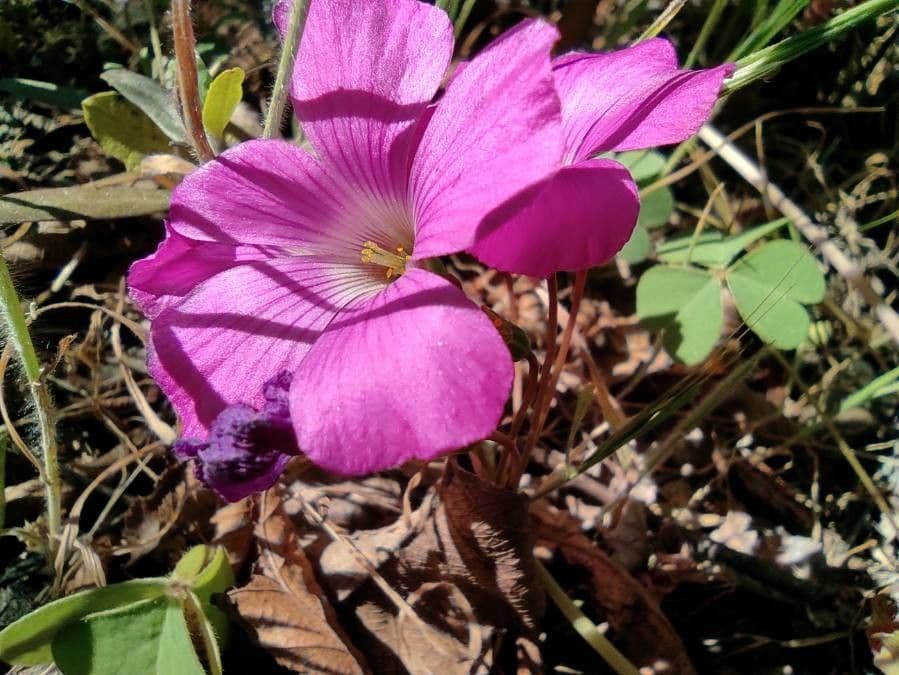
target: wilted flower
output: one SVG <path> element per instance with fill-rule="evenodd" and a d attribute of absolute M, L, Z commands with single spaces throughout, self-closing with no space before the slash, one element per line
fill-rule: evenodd
<path fill-rule="evenodd" d="M 317 157 L 285 141 L 250 141 L 233 148 L 186 177 L 173 194 L 166 239 L 154 255 L 133 265 L 129 280 L 133 295 L 151 319 L 149 370 L 176 407 L 187 437 L 226 436 L 264 403 L 261 385 L 282 369 L 293 374 L 289 411 L 301 450 L 320 466 L 344 473 L 367 473 L 415 458 L 428 459 L 483 438 L 496 427 L 509 392 L 513 370 L 509 352 L 487 317 L 450 282 L 426 269 L 425 259 L 471 248 L 478 224 L 492 211 L 549 174 L 562 161 L 561 119 L 548 55 L 558 33 L 543 21 L 526 21 L 495 42 L 456 76 L 436 106 L 429 106 L 444 77 L 453 49 L 452 28 L 444 11 L 414 0 L 317 0 L 311 4 L 292 87 L 294 108 Z"/>
<path fill-rule="evenodd" d="M 212 423 L 207 439 L 179 439 L 173 446 L 173 451 L 183 459 L 194 459 L 198 478 L 227 500 L 236 501 L 255 492 L 264 490 L 272 486 L 292 456 L 299 454 L 289 412 L 289 387 L 292 377 L 288 372 L 282 372 L 264 384 L 262 389 L 265 402 L 259 412 L 246 404 L 233 404 L 224 408 Z"/>
<path fill-rule="evenodd" d="M 733 72 L 732 64 L 704 70 L 679 70 L 675 50 L 666 39 L 653 39 L 635 46 L 606 54 L 569 53 L 553 60 L 554 83 L 561 99 L 565 144 L 563 165 L 542 184 L 511 201 L 506 208 L 495 212 L 482 225 L 478 241 L 470 251 L 488 264 L 505 271 L 543 277 L 558 271 L 577 271 L 607 262 L 626 244 L 634 228 L 639 210 L 638 190 L 626 168 L 612 159 L 594 158 L 600 153 L 642 149 L 680 142 L 692 136 L 708 118 L 719 93 L 723 79 Z"/>

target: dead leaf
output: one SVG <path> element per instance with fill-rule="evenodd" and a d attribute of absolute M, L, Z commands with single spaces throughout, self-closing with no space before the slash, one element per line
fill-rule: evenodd
<path fill-rule="evenodd" d="M 241 568 L 249 554 L 253 539 L 254 522 L 253 524 L 254 502 L 250 497 L 242 500 L 224 505 L 212 516 L 211 521 L 215 528 L 215 532 L 212 543 L 220 545 L 225 548 L 231 565 L 235 572 Z"/>
<path fill-rule="evenodd" d="M 400 551 L 396 572 L 406 588 L 417 588 L 427 581 L 447 581 L 458 587 L 471 603 L 480 621 L 491 626 L 509 626 L 519 623 L 529 628 L 534 627 L 543 610 L 545 601 L 541 588 L 534 580 L 533 538 L 527 508 L 528 499 L 519 493 L 502 489 L 482 481 L 450 460 L 438 489 L 439 503 L 421 533 Z"/>
<path fill-rule="evenodd" d="M 296 672 L 309 673 L 365 673 L 360 656 L 356 654 L 344 637 L 332 610 L 315 578 L 311 565 L 298 544 L 298 536 L 292 522 L 284 513 L 278 494 L 273 490 L 263 494 L 260 500 L 260 517 L 255 533 L 259 551 L 258 571 L 246 586 L 229 592 L 228 597 L 234 604 L 239 615 L 250 627 L 258 643 L 270 653 L 279 664 Z"/>
<path fill-rule="evenodd" d="M 578 524 L 565 514 L 542 502 L 536 504 L 532 510 L 536 533 L 543 545 L 558 550 L 569 564 L 581 566 L 590 571 L 593 600 L 613 630 L 616 643 L 635 665 L 647 667 L 665 663 L 671 673 L 690 675 L 696 672 L 679 636 L 648 590 L 588 538 L 580 533 Z"/>
<path fill-rule="evenodd" d="M 209 540 L 204 529 L 217 507 L 217 500 L 211 492 L 203 488 L 188 465 L 180 463 L 164 471 L 151 496 L 141 497 L 133 502 L 126 515 L 123 533 L 124 545 L 117 548 L 117 554 L 129 553 L 128 566 L 152 551 L 168 555 L 172 566 L 192 542 Z"/>

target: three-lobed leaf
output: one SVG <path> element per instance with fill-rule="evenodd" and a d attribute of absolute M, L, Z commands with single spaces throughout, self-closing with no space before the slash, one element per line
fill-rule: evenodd
<path fill-rule="evenodd" d="M 723 322 L 723 312 L 720 295 L 720 283 L 714 278 L 700 269 L 660 265 L 647 270 L 641 277 L 637 286 L 637 313 L 641 321 L 649 327 L 664 330 L 663 341 L 667 351 L 683 362 L 691 365 L 699 362 L 707 356 L 719 337 Z"/>
<path fill-rule="evenodd" d="M 745 323 L 766 342 L 780 349 L 796 349 L 807 336 L 810 323 L 809 313 L 803 305 L 816 304 L 823 299 L 825 291 L 825 278 L 817 261 L 804 246 L 788 240 L 776 240 L 752 251 L 727 270 L 726 278 L 737 309 Z"/>
<path fill-rule="evenodd" d="M 788 222 L 786 218 L 781 218 L 732 236 L 726 237 L 718 232 L 706 232 L 697 237 L 691 235 L 670 240 L 660 245 L 657 250 L 658 257 L 665 262 L 675 264 L 691 263 L 708 267 L 724 267 L 728 265 L 748 247 L 756 241 L 780 228 Z"/>

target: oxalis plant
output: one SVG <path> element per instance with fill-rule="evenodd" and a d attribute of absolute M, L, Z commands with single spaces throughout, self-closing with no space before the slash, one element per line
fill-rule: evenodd
<path fill-rule="evenodd" d="M 709 119 L 721 97 L 897 5 L 896 1 L 868 0 L 809 31 L 768 46 L 794 16 L 783 2 L 735 51 L 732 62 L 704 70 L 680 66 L 672 43 L 657 36 L 678 10 L 674 2 L 631 47 L 604 53 L 552 53 L 560 33 L 545 19 L 526 19 L 499 36 L 472 60 L 451 65 L 455 38 L 473 10 L 473 1 L 427 4 L 414 0 L 279 0 L 272 17 L 284 45 L 260 138 L 244 138 L 230 122 L 243 96 L 244 71 L 207 64 L 195 41 L 188 0 L 172 0 L 173 59 L 153 32 L 150 77 L 117 67 L 101 74 L 112 89 L 81 100 L 84 121 L 104 151 L 131 170 L 156 166 L 164 190 L 142 190 L 123 184 L 7 195 L 0 204 L 3 222 L 72 218 L 110 218 L 168 211 L 164 239 L 154 254 L 133 263 L 127 278 L 129 295 L 149 320 L 148 371 L 173 406 L 181 428 L 171 447 L 223 501 L 236 502 L 269 490 L 297 456 L 336 475 L 361 476 L 415 462 L 444 462 L 443 486 L 462 480 L 470 494 L 511 495 L 509 521 L 527 522 L 527 498 L 547 494 L 666 420 L 692 400 L 703 375 L 686 380 L 654 405 L 624 421 L 588 456 L 567 462 L 526 496 L 517 491 L 546 424 L 563 368 L 573 347 L 589 270 L 613 261 L 637 265 L 654 252 L 659 263 L 642 272 L 636 291 L 638 316 L 658 332 L 668 353 L 689 365 L 702 363 L 722 336 L 725 303 L 731 301 L 744 325 L 774 350 L 793 350 L 808 338 L 809 309 L 824 298 L 824 277 L 814 254 L 798 241 L 774 238 L 790 223 L 784 218 L 732 235 L 702 231 L 655 246 L 651 230 L 668 223 L 675 201 L 664 180 L 682 149 L 667 157 L 649 149 L 688 142 Z M 221 673 L 220 651 L 228 626 L 214 599 L 235 583 L 223 549 L 203 546 L 188 551 L 170 577 L 132 580 L 54 600 L 0 632 L 0 659 L 19 666 L 53 662 L 64 673 Z M 39 448 L 26 451 L 39 472 L 46 496 L 45 546 L 49 562 L 64 565 L 66 548 L 52 395 L 28 332 L 29 315 L 17 297 L 6 264 L 0 261 L 0 296 L 8 335 L 39 424 Z M 467 254 L 501 273 L 546 279 L 546 349 L 538 359 L 525 333 L 507 318 L 470 300 L 445 265 L 448 255 Z M 637 672 L 524 546 L 525 564 L 579 633 L 618 674 Z M 745 359 L 717 385 L 722 395 L 753 368 L 759 355 Z M 508 414 L 516 363 L 526 374 L 521 404 Z M 569 277 L 567 319 L 559 320 L 560 280 Z M 295 117 L 296 139 L 281 139 L 288 103 Z M 306 505 L 308 519 L 327 529 L 327 518 Z M 569 449 L 587 404 L 578 402 Z M 717 19 L 711 14 L 699 38 L 706 40 Z M 409 599 L 396 598 L 401 614 Z"/>

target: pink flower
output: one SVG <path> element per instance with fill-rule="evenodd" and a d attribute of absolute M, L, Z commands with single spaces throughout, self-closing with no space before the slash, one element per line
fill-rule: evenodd
<path fill-rule="evenodd" d="M 477 243 L 470 250 L 482 261 L 504 271 L 543 277 L 558 271 L 577 271 L 608 262 L 630 238 L 639 212 L 638 190 L 626 168 L 611 159 L 592 159 L 599 153 L 642 149 L 680 142 L 695 134 L 709 116 L 725 77 L 733 73 L 733 65 L 694 71 L 679 70 L 675 50 L 666 39 L 654 39 L 630 48 L 603 54 L 570 53 L 553 60 L 553 72 L 557 91 L 561 99 L 565 146 L 563 165 L 547 180 L 492 214 L 482 225 Z"/>
<path fill-rule="evenodd" d="M 186 177 L 173 194 L 166 238 L 155 254 L 133 265 L 129 278 L 132 295 L 151 319 L 149 370 L 178 411 L 185 436 L 211 439 L 242 431 L 256 410 L 264 409 L 263 384 L 282 370 L 292 374 L 289 411 L 300 449 L 322 467 L 347 474 L 371 472 L 415 458 L 429 459 L 486 437 L 499 423 L 514 372 L 509 352 L 488 318 L 450 282 L 426 269 L 425 259 L 469 249 L 474 243 L 478 225 L 489 213 L 550 174 L 562 158 L 561 119 L 548 55 L 558 33 L 546 22 L 527 21 L 498 40 L 456 76 L 436 106 L 429 106 L 444 77 L 454 47 L 451 26 L 445 12 L 415 0 L 315 0 L 311 5 L 292 88 L 294 108 L 316 157 L 285 141 L 250 141 L 231 149 Z"/>

